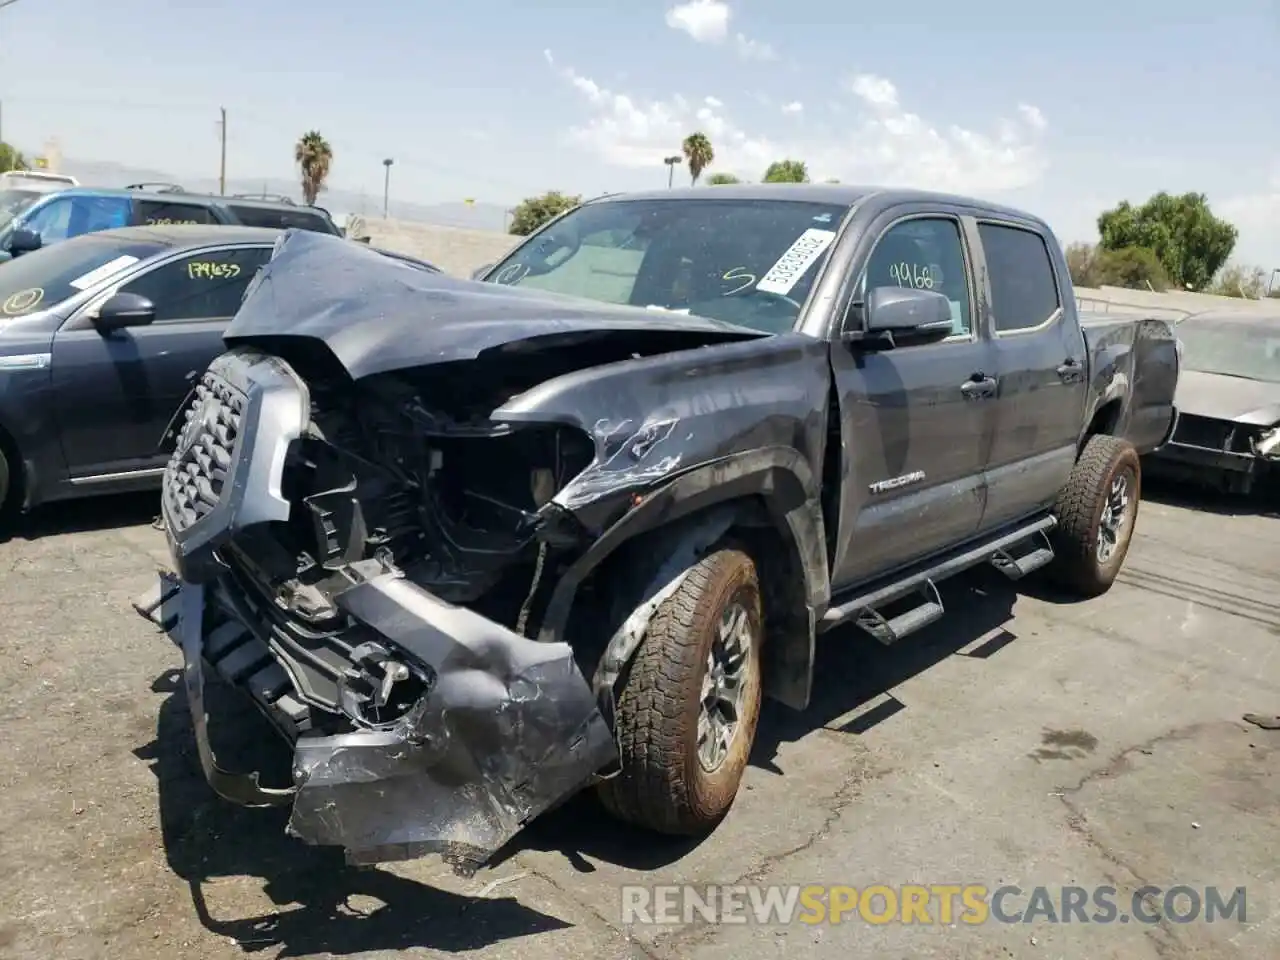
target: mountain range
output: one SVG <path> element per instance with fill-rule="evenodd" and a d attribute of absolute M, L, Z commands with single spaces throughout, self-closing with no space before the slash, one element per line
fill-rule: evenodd
<path fill-rule="evenodd" d="M 506 209 L 498 204 L 455 202 L 420 204 L 392 198 L 387 206 L 390 219 L 435 225 L 504 232 L 507 218 Z M 218 194 L 218 180 L 181 178 L 165 172 L 106 161 L 93 161 L 65 158 L 58 165 L 58 171 L 76 177 L 84 186 L 121 187 L 137 183 L 179 183 L 189 192 Z M 348 214 L 357 214 L 368 220 L 382 217 L 382 197 L 334 188 L 322 193 L 316 203 L 329 211 L 340 224 Z M 298 182 L 273 178 L 256 179 L 234 178 L 227 181 L 226 194 L 282 194 L 302 202 Z"/>

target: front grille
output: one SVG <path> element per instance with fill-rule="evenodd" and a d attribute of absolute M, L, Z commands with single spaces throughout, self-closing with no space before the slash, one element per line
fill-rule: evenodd
<path fill-rule="evenodd" d="M 179 532 L 187 530 L 208 515 L 220 502 L 234 457 L 246 400 L 245 394 L 211 371 L 206 373 L 196 388 L 195 395 L 185 414 L 185 423 L 177 441 L 175 452 L 166 469 L 162 493 L 170 520 Z"/>
<path fill-rule="evenodd" d="M 1183 414 L 1179 418 L 1175 432 L 1172 439 L 1174 443 L 1216 450 L 1226 450 L 1235 425 L 1229 422 L 1205 417 Z"/>
<path fill-rule="evenodd" d="M 242 607 L 240 613 L 262 640 L 271 646 L 276 656 L 285 662 L 298 691 L 305 700 L 335 713 L 340 712 L 339 683 L 343 675 L 352 665 L 352 652 L 361 639 L 368 639 L 360 628 L 331 623 L 328 628 L 309 625 L 283 610 L 272 598 L 272 588 L 246 567 L 237 550 L 228 553 L 228 569 L 222 584 Z"/>

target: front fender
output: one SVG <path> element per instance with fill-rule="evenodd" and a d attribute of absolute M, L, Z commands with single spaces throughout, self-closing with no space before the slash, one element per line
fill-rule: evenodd
<path fill-rule="evenodd" d="M 621 548 L 645 538 L 643 555 L 664 562 L 630 585 L 623 604 L 627 609 L 654 608 L 677 586 L 680 575 L 732 528 L 771 526 L 786 547 L 784 558 L 761 557 L 766 591 L 773 591 L 777 616 L 765 692 L 797 710 L 807 705 L 812 677 L 814 626 L 829 602 L 830 587 L 825 548 L 825 533 L 816 480 L 804 455 L 793 449 L 775 447 L 742 452 L 686 471 L 641 498 L 588 548 L 560 579 L 548 603 L 538 639 L 552 643 L 564 637 L 579 588 L 588 576 Z M 595 678 L 598 692 L 611 687 L 643 639 L 643 631 L 624 624 L 610 638 Z"/>

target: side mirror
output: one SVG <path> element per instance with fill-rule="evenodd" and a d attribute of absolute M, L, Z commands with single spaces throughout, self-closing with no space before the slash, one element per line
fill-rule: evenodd
<path fill-rule="evenodd" d="M 33 231 L 23 228 L 16 228 L 10 238 L 8 248 L 11 255 L 16 256 L 40 249 L 44 245 L 41 236 Z"/>
<path fill-rule="evenodd" d="M 889 286 L 870 289 L 861 311 L 861 329 L 846 329 L 845 338 L 854 340 L 896 334 L 913 338 L 942 339 L 954 333 L 950 302 L 944 294 L 935 291 Z"/>
<path fill-rule="evenodd" d="M 471 279 L 477 281 L 481 280 L 495 265 L 494 263 L 487 263 L 475 269 L 471 275 Z"/>
<path fill-rule="evenodd" d="M 97 315 L 92 321 L 101 332 L 108 332 L 134 326 L 150 325 L 155 320 L 156 310 L 154 303 L 146 297 L 131 293 L 118 293 L 111 297 L 100 307 Z"/>

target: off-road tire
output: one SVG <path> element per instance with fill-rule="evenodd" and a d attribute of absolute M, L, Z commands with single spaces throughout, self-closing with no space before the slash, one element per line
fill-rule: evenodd
<path fill-rule="evenodd" d="M 669 835 L 702 835 L 713 829 L 729 810 L 737 794 L 755 734 L 761 704 L 761 646 L 763 635 L 763 609 L 756 567 L 749 554 L 737 549 L 721 549 L 698 561 L 680 587 L 657 608 L 648 625 L 645 637 L 621 679 L 614 717 L 621 755 L 621 770 L 597 788 L 603 805 L 617 818 L 638 826 Z M 705 771 L 699 760 L 697 742 L 702 687 L 707 661 L 724 610 L 736 599 L 742 602 L 750 620 L 752 635 L 746 675 L 746 690 L 738 728 L 726 758 L 714 772 Z"/>
<path fill-rule="evenodd" d="M 1054 510 L 1059 523 L 1051 535 L 1056 557 L 1047 571 L 1059 584 L 1085 597 L 1099 596 L 1109 590 L 1123 565 L 1136 523 L 1141 493 L 1141 464 L 1136 450 L 1129 442 L 1110 435 L 1095 435 L 1088 440 L 1059 496 Z M 1106 563 L 1100 562 L 1097 553 L 1099 529 L 1113 481 L 1124 472 L 1128 473 L 1128 502 L 1115 549 Z"/>

